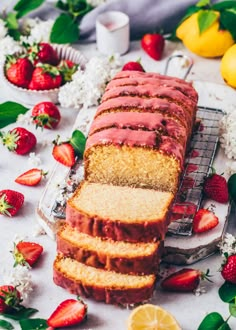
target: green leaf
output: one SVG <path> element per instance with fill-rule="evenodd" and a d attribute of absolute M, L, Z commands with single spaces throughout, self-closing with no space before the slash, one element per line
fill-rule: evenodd
<path fill-rule="evenodd" d="M 0 319 L 0 328 L 3 329 L 10 330 L 14 329 L 13 325 L 9 322 L 5 320 Z"/>
<path fill-rule="evenodd" d="M 65 14 L 61 14 L 56 20 L 53 25 L 50 37 L 50 41 L 53 43 L 63 44 L 76 42 L 79 38 L 79 31 L 78 22 L 77 24 L 70 15 Z"/>
<path fill-rule="evenodd" d="M 195 5 L 198 7 L 204 7 L 210 5 L 210 0 L 202 0 L 198 1 L 199 2 Z"/>
<path fill-rule="evenodd" d="M 7 14 L 6 21 L 8 29 L 18 29 L 19 25 L 17 19 L 17 13 L 15 12 L 10 12 Z"/>
<path fill-rule="evenodd" d="M 30 12 L 36 9 L 41 6 L 44 2 L 46 0 L 19 0 L 15 6 L 14 5 L 14 9 L 17 13 L 17 18 L 20 18 L 24 16 Z"/>
<path fill-rule="evenodd" d="M 187 9 L 186 13 L 179 23 L 178 26 L 184 21 L 195 13 L 201 10 L 201 8 L 199 8 L 201 7 L 191 6 Z"/>
<path fill-rule="evenodd" d="M 236 9 L 229 9 L 224 11 L 223 11 L 220 16 L 220 23 L 222 27 L 230 32 L 234 40 L 236 41 Z"/>
<path fill-rule="evenodd" d="M 82 156 L 84 152 L 86 142 L 86 138 L 82 132 L 78 130 L 75 130 L 72 134 L 72 136 L 70 140 L 70 144 L 72 145 L 74 149 L 76 154 L 80 156 Z"/>
<path fill-rule="evenodd" d="M 213 4 L 211 8 L 214 10 L 218 11 L 222 11 L 226 9 L 236 8 L 236 2 L 234 1 L 223 1 Z"/>
<path fill-rule="evenodd" d="M 9 28 L 8 33 L 14 40 L 18 41 L 20 40 L 21 32 L 20 34 L 19 30 L 14 29 L 10 29 Z"/>
<path fill-rule="evenodd" d="M 216 21 L 218 17 L 216 13 L 211 10 L 200 10 L 198 14 L 198 23 L 200 34 L 201 34 L 205 31 Z"/>
<path fill-rule="evenodd" d="M 225 282 L 219 289 L 219 295 L 222 301 L 227 302 L 225 303 L 230 303 L 235 300 L 236 294 L 236 285 L 228 282 Z"/>
<path fill-rule="evenodd" d="M 9 101 L 8 101 L 1 104 L 0 105 L 0 128 L 2 128 L 10 124 L 15 122 L 19 114 L 23 114 L 27 112 L 29 109 L 21 105 L 21 104 Z"/>
<path fill-rule="evenodd" d="M 216 312 L 211 312 L 213 313 L 208 314 L 202 321 L 197 330 L 230 330 L 230 328 L 223 318 L 220 314 Z"/>
<path fill-rule="evenodd" d="M 229 304 L 229 308 L 230 314 L 231 316 L 236 317 L 236 299 L 234 299 L 234 302 Z"/>
<path fill-rule="evenodd" d="M 60 8 L 59 9 L 64 11 L 68 11 L 69 7 L 67 3 L 65 3 L 61 0 L 59 0 L 58 2 L 57 0 L 56 7 L 56 8 Z"/>
<path fill-rule="evenodd" d="M 236 203 L 236 173 L 232 174 L 228 180 L 228 188 L 229 194 L 233 201 Z"/>
<path fill-rule="evenodd" d="M 20 320 L 20 325 L 22 330 L 37 330 L 41 329 L 45 330 L 48 329 L 48 325 L 46 320 L 44 319 L 37 318 L 33 319 L 26 319 Z"/>
<path fill-rule="evenodd" d="M 26 308 L 23 306 L 21 306 L 21 309 L 16 311 L 14 311 L 8 314 L 7 313 L 3 313 L 2 316 L 5 316 L 3 317 L 13 319 L 18 321 L 24 319 L 28 318 L 29 317 L 33 314 L 37 312 L 38 312 L 38 310 L 33 308 Z"/>

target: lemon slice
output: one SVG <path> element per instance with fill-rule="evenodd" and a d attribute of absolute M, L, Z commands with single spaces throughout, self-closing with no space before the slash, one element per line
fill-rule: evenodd
<path fill-rule="evenodd" d="M 150 304 L 144 304 L 134 309 L 131 313 L 128 319 L 128 330 L 181 330 L 181 329 L 174 317 L 170 313 L 158 306 Z"/>

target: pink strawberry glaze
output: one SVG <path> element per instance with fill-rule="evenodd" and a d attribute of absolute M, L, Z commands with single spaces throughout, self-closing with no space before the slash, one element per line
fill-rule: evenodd
<path fill-rule="evenodd" d="M 167 135 L 177 139 L 181 139 L 185 145 L 187 139 L 186 128 L 181 124 L 172 119 L 167 117 L 162 114 L 158 113 L 151 113 L 129 112 L 117 112 L 113 113 L 107 113 L 106 115 L 98 117 L 94 120 L 90 129 L 90 134 L 100 130 L 113 127 L 120 128 L 130 128 L 136 130 L 142 129 L 151 131 L 152 130 L 156 130 L 165 135 Z"/>
<path fill-rule="evenodd" d="M 135 77 L 137 78 L 131 77 L 118 79 L 114 79 L 110 81 L 106 88 L 106 91 L 121 86 L 126 86 L 130 85 L 135 86 L 142 85 L 151 84 L 157 87 L 157 88 L 161 86 L 166 87 L 171 87 L 181 92 L 186 96 L 191 98 L 194 102 L 198 102 L 198 95 L 194 88 L 193 87 L 187 84 L 183 84 L 182 82 L 177 81 L 173 79 L 165 79 L 165 77 L 147 77 L 146 75 L 143 77 Z"/>
<path fill-rule="evenodd" d="M 102 101 L 105 101 L 109 99 L 121 96 L 130 96 L 134 95 L 138 96 L 157 97 L 166 98 L 174 101 L 179 102 L 187 107 L 190 111 L 194 110 L 196 106 L 196 102 L 194 102 L 183 94 L 177 90 L 171 87 L 161 86 L 157 88 L 157 87 L 151 84 L 145 84 L 147 85 L 129 86 L 122 86 L 114 88 L 110 90 L 106 91 L 102 98 Z"/>
<path fill-rule="evenodd" d="M 198 166 L 194 164 L 188 164 L 186 168 L 186 173 L 189 174 L 196 171 L 198 168 Z"/>
<path fill-rule="evenodd" d="M 193 158 L 195 158 L 199 156 L 200 154 L 198 150 L 194 149 L 190 152 L 190 157 Z"/>
<path fill-rule="evenodd" d="M 173 221 L 180 219 L 184 216 L 184 217 L 188 216 L 192 216 L 196 213 L 197 209 L 197 207 L 194 203 L 188 202 L 181 202 L 183 203 L 178 203 L 174 204 L 171 210 L 171 213 L 170 220 Z"/>
<path fill-rule="evenodd" d="M 170 155 L 177 159 L 179 162 L 181 167 L 183 166 L 184 150 L 183 146 L 177 141 L 170 137 L 165 136 L 161 136 L 157 133 L 152 131 L 138 131 L 127 129 L 110 128 L 105 130 L 100 131 L 88 137 L 86 145 L 85 151 L 95 146 L 99 145 L 103 145 L 112 144 L 118 146 L 125 145 L 131 147 L 146 147 L 151 148 L 157 150 L 162 153 Z"/>

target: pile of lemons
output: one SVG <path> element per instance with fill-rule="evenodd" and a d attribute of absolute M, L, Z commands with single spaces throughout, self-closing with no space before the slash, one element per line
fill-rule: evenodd
<path fill-rule="evenodd" d="M 222 30 L 220 27 L 219 16 L 220 16 L 219 12 L 215 12 L 217 18 L 212 25 L 209 26 L 204 32 L 200 33 L 199 29 L 198 18 L 198 12 L 193 14 L 181 23 L 178 27 L 176 31 L 176 36 L 182 41 L 186 48 L 197 55 L 209 58 L 222 57 L 220 68 L 221 74 L 226 83 L 231 87 L 236 88 L 236 45 L 234 40 L 231 34 L 228 30 Z"/>

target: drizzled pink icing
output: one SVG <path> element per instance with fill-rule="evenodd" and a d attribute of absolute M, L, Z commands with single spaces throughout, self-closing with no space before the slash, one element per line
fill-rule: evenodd
<path fill-rule="evenodd" d="M 183 125 L 168 117 L 160 113 L 151 113 L 129 112 L 116 112 L 114 113 L 108 113 L 104 116 L 101 116 L 95 119 L 92 124 L 90 130 L 90 134 L 93 134 L 97 131 L 104 129 L 113 127 L 120 128 L 129 128 L 135 130 L 154 130 L 158 131 L 162 134 L 170 136 L 178 139 L 180 138 L 185 145 L 187 137 L 186 129 Z"/>
<path fill-rule="evenodd" d="M 186 127 L 192 125 L 192 119 L 191 114 L 185 111 L 179 106 L 172 102 L 168 102 L 168 101 L 164 99 L 152 98 L 142 98 L 138 96 L 124 96 L 110 99 L 101 103 L 98 108 L 96 113 L 95 118 L 104 112 L 115 109 L 120 109 L 120 111 L 124 111 L 124 109 L 139 109 L 145 112 L 154 112 L 158 110 L 163 113 L 169 114 L 178 119 L 183 123 L 185 123 Z"/>
<path fill-rule="evenodd" d="M 191 98 L 194 102 L 198 102 L 198 95 L 196 91 L 190 85 L 177 81 L 173 79 L 167 79 L 164 77 L 161 78 L 157 77 L 149 77 L 143 76 L 145 77 L 141 77 L 131 78 L 132 77 L 111 80 L 107 86 L 106 91 L 119 86 L 126 86 L 130 85 L 135 86 L 142 85 L 151 84 L 157 87 L 162 86 L 171 87 L 181 92 L 186 96 Z"/>
<path fill-rule="evenodd" d="M 189 108 L 190 111 L 193 111 L 196 105 L 197 104 L 177 90 L 171 87 L 167 87 L 161 86 L 157 88 L 156 86 L 149 84 L 145 84 L 147 85 L 129 86 L 124 86 L 116 87 L 106 92 L 105 93 L 102 98 L 102 101 L 105 101 L 109 99 L 121 96 L 129 96 L 136 95 L 141 96 L 156 97 L 160 97 L 170 99 L 174 101 L 179 102 L 184 105 L 184 106 Z"/>
<path fill-rule="evenodd" d="M 157 133 L 153 131 L 138 131 L 127 129 L 110 128 L 105 130 L 100 131 L 88 137 L 86 144 L 85 151 L 95 146 L 100 145 L 107 145 L 111 144 L 113 145 L 120 146 L 125 145 L 131 147 L 145 147 L 155 149 L 162 153 L 169 155 L 177 159 L 180 163 L 181 169 L 183 164 L 183 159 L 185 151 L 183 146 L 179 142 L 172 138 L 167 136 L 162 136 Z"/>

